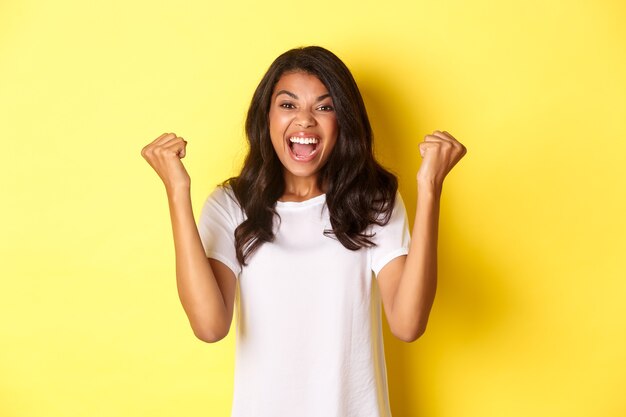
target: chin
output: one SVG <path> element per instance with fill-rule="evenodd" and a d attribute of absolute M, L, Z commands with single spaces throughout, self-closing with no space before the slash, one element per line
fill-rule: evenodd
<path fill-rule="evenodd" d="M 284 169 L 291 175 L 297 177 L 305 178 L 310 177 L 317 177 L 320 169 L 314 168 L 298 167 L 288 166 L 284 166 Z"/>

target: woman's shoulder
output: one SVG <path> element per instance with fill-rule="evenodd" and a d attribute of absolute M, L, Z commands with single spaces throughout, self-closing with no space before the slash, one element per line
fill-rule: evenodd
<path fill-rule="evenodd" d="M 406 210 L 403 199 L 398 188 L 394 192 L 390 192 L 385 195 L 379 192 L 374 200 L 373 210 L 376 212 L 376 216 L 377 222 L 383 221 L 384 224 L 386 222 L 382 219 L 387 219 L 391 217 L 394 212 Z"/>
<path fill-rule="evenodd" d="M 231 185 L 227 183 L 223 183 L 217 185 L 209 194 L 205 201 L 205 206 L 212 206 L 233 214 L 240 212 L 241 208 Z"/>
<path fill-rule="evenodd" d="M 234 199 L 236 200 L 232 186 L 228 183 L 223 183 L 216 185 L 214 189 L 210 192 L 208 198 L 219 200 Z"/>

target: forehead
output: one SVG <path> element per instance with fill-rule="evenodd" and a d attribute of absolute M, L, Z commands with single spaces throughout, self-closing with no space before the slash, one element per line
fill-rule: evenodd
<path fill-rule="evenodd" d="M 302 94 L 303 95 L 310 94 L 319 96 L 323 94 L 327 94 L 328 90 L 318 77 L 312 74 L 300 71 L 296 71 L 294 72 L 287 72 L 281 75 L 274 88 L 273 94 L 275 94 L 281 90 L 286 90 L 298 95 Z"/>

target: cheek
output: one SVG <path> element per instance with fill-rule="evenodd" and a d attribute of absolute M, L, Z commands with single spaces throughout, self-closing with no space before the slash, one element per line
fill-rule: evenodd
<path fill-rule="evenodd" d="M 268 116 L 268 124 L 270 135 L 272 142 L 275 142 L 280 134 L 280 120 L 276 115 L 271 112 L 270 112 Z"/>
<path fill-rule="evenodd" d="M 268 114 L 268 126 L 270 131 L 273 131 L 274 127 L 276 124 L 275 120 L 276 118 L 275 114 L 271 109 L 270 112 Z"/>
<path fill-rule="evenodd" d="M 284 128 L 289 122 L 290 115 L 271 110 L 269 111 L 268 117 L 270 129 L 278 130 Z"/>
<path fill-rule="evenodd" d="M 281 135 L 274 132 L 270 129 L 270 136 L 271 142 L 273 147 L 277 152 L 282 150 L 284 146 L 284 142 Z"/>
<path fill-rule="evenodd" d="M 271 119 L 269 125 L 269 130 L 270 138 L 272 145 L 276 152 L 282 151 L 284 147 L 283 135 L 279 125 L 274 121 L 273 124 Z"/>
<path fill-rule="evenodd" d="M 336 119 L 334 119 L 329 122 L 328 130 L 330 134 L 330 135 L 333 139 L 333 144 L 336 143 L 338 136 L 339 131 Z"/>

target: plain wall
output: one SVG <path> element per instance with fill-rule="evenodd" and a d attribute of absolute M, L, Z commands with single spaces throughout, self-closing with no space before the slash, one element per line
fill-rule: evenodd
<path fill-rule="evenodd" d="M 254 88 L 273 59 L 288 48 L 315 43 L 333 50 L 350 66 L 364 96 L 376 135 L 376 152 L 382 163 L 400 176 L 402 194 L 412 221 L 416 197 L 415 175 L 420 161 L 417 144 L 434 129 L 447 130 L 466 146 L 469 152 L 445 180 L 440 223 L 438 291 L 426 334 L 412 345 L 397 340 L 384 328 L 393 417 L 577 417 L 626 415 L 626 280 L 625 163 L 626 145 L 626 7 L 622 1 L 571 2 L 543 1 L 413 1 L 223 2 L 77 1 L 8 0 L 0 3 L 0 176 L 2 195 L 0 207 L 0 417 L 229 416 L 232 393 L 235 327 L 224 341 L 210 345 L 195 339 L 177 296 L 171 228 L 163 184 L 140 155 L 142 147 L 164 132 L 175 132 L 189 141 L 184 162 L 192 178 L 192 199 L 196 215 L 216 183 L 236 174 L 245 153 L 243 121 Z"/>

